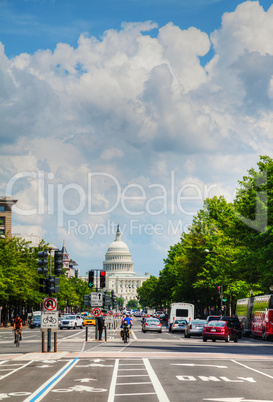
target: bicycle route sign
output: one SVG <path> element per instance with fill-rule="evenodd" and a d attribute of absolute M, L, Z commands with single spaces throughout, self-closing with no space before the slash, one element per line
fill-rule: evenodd
<path fill-rule="evenodd" d="M 99 317 L 101 314 L 101 309 L 99 308 L 93 308 L 92 311 L 93 316 L 95 317 Z"/>
<path fill-rule="evenodd" d="M 48 297 L 43 299 L 43 310 L 45 311 L 49 311 L 54 312 L 52 311 L 57 311 L 57 298 Z"/>
<path fill-rule="evenodd" d="M 53 330 L 53 332 L 58 330 L 59 316 L 58 311 L 52 311 L 54 312 L 46 311 L 42 311 L 41 316 L 41 330 L 43 331 L 49 329 Z"/>

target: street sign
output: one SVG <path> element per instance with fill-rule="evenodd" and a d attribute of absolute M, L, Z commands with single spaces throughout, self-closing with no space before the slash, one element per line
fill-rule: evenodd
<path fill-rule="evenodd" d="M 92 292 L 90 296 L 91 296 L 91 306 L 94 307 L 102 307 L 103 305 L 103 294 L 99 292 L 100 293 L 96 292 L 97 293 L 93 292 Z"/>
<path fill-rule="evenodd" d="M 95 317 L 99 317 L 101 314 L 101 310 L 98 308 L 93 308 L 92 311 L 93 316 Z"/>
<path fill-rule="evenodd" d="M 54 312 L 52 311 L 57 311 L 57 298 L 48 297 L 43 299 L 43 310 L 45 311 L 49 311 Z"/>
<path fill-rule="evenodd" d="M 58 321 L 59 323 L 58 316 L 59 316 L 58 311 L 50 312 L 52 311 L 42 311 L 41 316 L 41 330 L 44 331 L 48 329 L 50 329 L 54 332 L 58 330 Z"/>

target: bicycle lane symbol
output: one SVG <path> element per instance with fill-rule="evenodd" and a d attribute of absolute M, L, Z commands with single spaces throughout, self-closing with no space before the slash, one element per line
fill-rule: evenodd
<path fill-rule="evenodd" d="M 77 385 L 64 389 L 53 389 L 52 392 L 60 393 L 64 393 L 76 391 L 80 392 L 84 391 L 89 392 L 107 392 L 107 389 L 91 387 L 92 386 L 81 385 Z"/>

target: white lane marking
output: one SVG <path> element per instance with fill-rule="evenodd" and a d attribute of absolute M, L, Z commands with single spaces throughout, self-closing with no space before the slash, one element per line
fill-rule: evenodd
<path fill-rule="evenodd" d="M 112 376 L 112 379 L 109 391 L 108 400 L 108 402 L 114 402 L 115 394 L 115 390 L 117 378 L 118 369 L 119 359 L 116 359 Z"/>
<path fill-rule="evenodd" d="M 141 384 L 139 385 L 148 384 L 152 384 L 152 382 L 150 381 L 148 382 L 132 382 L 120 383 L 116 383 L 116 386 L 123 385 L 137 385 Z"/>
<path fill-rule="evenodd" d="M 119 371 L 123 370 L 128 371 L 141 371 L 145 370 L 146 372 L 146 368 L 140 368 L 142 369 L 138 368 L 129 369 L 127 368 L 119 368 Z"/>
<path fill-rule="evenodd" d="M 20 367 L 19 367 L 16 369 L 15 369 L 11 372 L 3 376 L 0 376 L 0 380 L 1 380 L 14 373 L 18 371 L 19 370 L 23 369 L 24 368 L 33 362 L 34 361 L 29 361 L 29 362 L 25 364 Z"/>
<path fill-rule="evenodd" d="M 226 366 L 211 365 L 203 364 L 186 364 L 174 363 L 169 365 L 181 366 L 196 367 L 207 367 L 224 368 L 229 368 Z"/>
<path fill-rule="evenodd" d="M 139 366 L 139 365 L 143 366 L 143 362 L 139 363 L 129 364 L 126 364 L 120 363 L 119 366 Z"/>
<path fill-rule="evenodd" d="M 134 339 L 137 340 L 138 339 L 133 330 L 131 330 L 131 333 Z"/>
<path fill-rule="evenodd" d="M 273 379 L 273 376 L 271 376 L 268 374 L 264 373 L 260 371 L 245 365 L 241 363 L 234 360 L 230 360 L 233 362 L 246 368 L 253 371 L 265 376 L 270 378 Z"/>
<path fill-rule="evenodd" d="M 0 362 L 0 365 L 6 363 L 7 361 L 8 360 L 4 360 Z"/>
<path fill-rule="evenodd" d="M 143 376 L 148 377 L 150 376 L 147 374 L 143 375 L 145 374 L 141 375 L 143 374 L 139 375 L 119 375 L 116 377 L 145 377 Z"/>
<path fill-rule="evenodd" d="M 147 358 L 143 358 L 143 361 L 149 375 L 152 382 L 158 398 L 159 400 L 159 402 L 169 402 L 167 395 L 164 390 L 149 361 Z"/>
<path fill-rule="evenodd" d="M 132 396 L 147 395 L 156 395 L 156 392 L 151 392 L 149 393 L 137 393 L 121 394 L 115 394 L 115 396 Z"/>

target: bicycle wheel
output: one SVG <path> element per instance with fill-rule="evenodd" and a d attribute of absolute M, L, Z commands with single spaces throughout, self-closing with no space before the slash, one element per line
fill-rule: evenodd
<path fill-rule="evenodd" d="M 19 347 L 20 343 L 20 340 L 19 333 L 20 332 L 16 331 L 16 336 L 15 337 L 16 343 L 16 347 Z"/>

